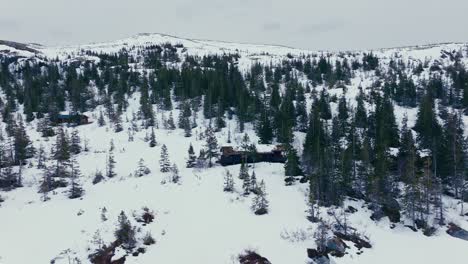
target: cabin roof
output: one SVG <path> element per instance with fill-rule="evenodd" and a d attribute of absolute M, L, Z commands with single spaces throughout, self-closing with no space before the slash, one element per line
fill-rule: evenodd
<path fill-rule="evenodd" d="M 257 144 L 256 147 L 258 153 L 266 153 L 276 151 L 283 151 L 284 149 L 285 148 L 281 145 L 265 144 Z M 240 146 L 225 145 L 220 148 L 220 151 L 226 153 L 242 152 L 245 150 Z"/>

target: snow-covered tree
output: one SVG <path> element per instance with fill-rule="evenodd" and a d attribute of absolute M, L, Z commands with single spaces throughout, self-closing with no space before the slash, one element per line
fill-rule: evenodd
<path fill-rule="evenodd" d="M 156 146 L 156 139 L 154 131 L 154 130 L 153 126 L 151 129 L 151 133 L 149 141 L 149 145 L 151 148 Z"/>
<path fill-rule="evenodd" d="M 105 121 L 104 115 L 102 109 L 99 114 L 98 121 L 98 125 L 101 127 L 105 125 L 106 124 Z"/>
<path fill-rule="evenodd" d="M 135 172 L 135 176 L 140 177 L 141 177 L 150 173 L 151 172 L 149 168 L 145 165 L 143 157 L 142 159 L 141 157 L 138 163 L 138 166 Z"/>
<path fill-rule="evenodd" d="M 108 154 L 106 164 L 106 177 L 111 178 L 115 177 L 116 176 L 115 169 L 115 163 L 116 163 L 114 158 L 113 151 L 109 151 Z"/>
<path fill-rule="evenodd" d="M 188 151 L 188 157 L 186 167 L 188 168 L 192 168 L 196 166 L 196 160 L 197 158 L 194 151 L 192 144 L 190 144 Z"/>
<path fill-rule="evenodd" d="M 258 189 L 257 187 L 257 192 L 254 198 L 253 199 L 252 210 L 256 215 L 260 215 L 267 214 L 269 209 L 269 203 L 266 197 L 267 197 L 266 188 L 263 179 L 260 183 Z"/>
<path fill-rule="evenodd" d="M 234 180 L 232 175 L 229 170 L 226 170 L 224 178 L 224 189 L 222 189 L 226 192 L 233 192 L 234 190 Z"/>
<path fill-rule="evenodd" d="M 205 149 L 206 157 L 208 160 L 208 166 L 212 168 L 212 160 L 213 158 L 217 158 L 219 155 L 219 149 L 217 140 L 214 132 L 211 126 L 211 125 L 207 128 L 206 133 L 206 142 Z"/>
<path fill-rule="evenodd" d="M 242 185 L 244 193 L 244 195 L 249 195 L 251 191 L 251 183 L 250 176 L 248 172 L 246 172 L 242 179 L 243 181 L 243 185 Z"/>
<path fill-rule="evenodd" d="M 252 174 L 250 177 L 250 188 L 251 192 L 256 193 L 258 192 L 259 185 L 258 187 L 256 175 L 254 170 L 253 169 Z"/>
<path fill-rule="evenodd" d="M 171 110 L 169 117 L 167 121 L 167 128 L 170 130 L 174 130 L 176 128 L 172 112 Z"/>
<path fill-rule="evenodd" d="M 171 168 L 171 163 L 169 159 L 169 155 L 167 147 L 164 143 L 161 148 L 160 161 L 159 160 L 160 166 L 160 171 L 164 173 L 169 172 Z"/>
<path fill-rule="evenodd" d="M 71 166 L 70 181 L 70 188 L 68 198 L 73 199 L 78 198 L 82 196 L 84 191 L 79 182 L 80 180 L 81 173 L 77 162 L 75 158 L 72 158 L 70 168 Z"/>
<path fill-rule="evenodd" d="M 41 143 L 37 152 L 37 168 L 40 169 L 41 169 L 45 167 L 45 163 L 47 159 L 44 147 Z"/>
<path fill-rule="evenodd" d="M 124 247 L 128 249 L 132 249 L 135 247 L 136 243 L 135 233 L 135 229 L 131 224 L 125 213 L 122 210 L 120 214 L 118 217 L 118 225 L 116 230 L 114 234 L 115 234 L 116 239 L 121 242 L 124 246 Z"/>
<path fill-rule="evenodd" d="M 176 164 L 174 163 L 171 168 L 171 179 L 173 183 L 179 183 L 180 179 L 180 176 L 178 168 Z"/>
<path fill-rule="evenodd" d="M 72 132 L 71 137 L 70 148 L 70 152 L 73 154 L 78 154 L 80 153 L 82 149 L 81 145 L 81 141 L 78 130 L 74 129 Z"/>

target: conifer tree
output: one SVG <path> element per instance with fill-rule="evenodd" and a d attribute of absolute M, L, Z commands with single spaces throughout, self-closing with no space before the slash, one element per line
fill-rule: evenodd
<path fill-rule="evenodd" d="M 218 157 L 219 155 L 219 149 L 217 140 L 211 125 L 207 128 L 206 133 L 206 138 L 205 149 L 206 157 L 208 160 L 208 166 L 212 168 L 213 163 L 213 159 Z"/>
<path fill-rule="evenodd" d="M 269 144 L 272 142 L 273 136 L 273 130 L 271 126 L 270 119 L 267 113 L 267 109 L 263 111 L 260 118 L 260 122 L 258 130 L 258 135 L 260 139 L 260 143 L 263 144 Z"/>
<path fill-rule="evenodd" d="M 71 199 L 80 198 L 83 194 L 83 189 L 80 184 L 79 181 L 81 174 L 78 163 L 77 162 L 75 158 L 72 158 L 70 166 L 71 170 L 70 177 L 70 189 L 68 197 Z"/>
<path fill-rule="evenodd" d="M 224 189 L 222 189 L 226 192 L 233 192 L 234 190 L 234 180 L 232 175 L 229 170 L 227 170 L 225 171 L 224 182 Z"/>
<path fill-rule="evenodd" d="M 54 151 L 53 155 L 54 159 L 61 163 L 63 163 L 69 160 L 71 156 L 70 145 L 70 141 L 68 135 L 65 130 L 61 127 L 60 127 L 57 135 L 56 142 L 54 147 Z"/>
<path fill-rule="evenodd" d="M 80 137 L 78 133 L 78 130 L 74 129 L 72 132 L 71 137 L 70 148 L 70 152 L 73 154 L 78 154 L 80 153 L 82 149 L 81 145 L 81 141 Z"/>
<path fill-rule="evenodd" d="M 39 169 L 43 169 L 45 167 L 45 163 L 47 159 L 46 154 L 44 148 L 44 147 L 41 142 L 37 154 L 37 168 Z M 0 163 L 1 165 L 1 160 Z"/>
<path fill-rule="evenodd" d="M 106 124 L 104 116 L 102 109 L 99 114 L 98 121 L 98 125 L 101 127 L 105 125 Z"/>
<path fill-rule="evenodd" d="M 186 166 L 188 168 L 192 168 L 196 166 L 196 158 L 197 160 L 193 147 L 191 143 L 188 150 L 188 158 Z"/>
<path fill-rule="evenodd" d="M 140 177 L 141 177 L 150 173 L 150 169 L 145 165 L 144 160 L 143 158 L 140 158 L 137 169 L 135 172 L 135 176 Z"/>
<path fill-rule="evenodd" d="M 244 195 L 249 195 L 251 191 L 251 181 L 250 176 L 248 172 L 246 172 L 243 176 L 242 181 L 243 179 L 243 184 L 242 186 Z"/>
<path fill-rule="evenodd" d="M 180 176 L 178 168 L 176 164 L 174 163 L 171 168 L 171 181 L 174 183 L 179 183 L 180 179 Z"/>
<path fill-rule="evenodd" d="M 156 139 L 154 131 L 154 130 L 153 126 L 151 129 L 151 133 L 149 142 L 149 146 L 152 148 L 156 146 Z"/>
<path fill-rule="evenodd" d="M 251 192 L 256 193 L 257 193 L 259 187 L 257 181 L 256 175 L 254 170 L 253 170 L 251 175 L 250 178 L 250 188 Z"/>
<path fill-rule="evenodd" d="M 115 169 L 115 163 L 116 163 L 114 158 L 113 151 L 111 150 L 109 150 L 106 163 L 106 177 L 111 178 L 115 177 L 116 176 Z"/>
<path fill-rule="evenodd" d="M 171 111 L 169 115 L 169 117 L 167 121 L 167 127 L 169 130 L 173 130 L 177 127 L 175 125 L 173 116 L 172 111 Z"/>
<path fill-rule="evenodd" d="M 246 164 L 244 163 L 246 162 L 242 162 L 240 168 L 239 174 L 238 178 L 244 180 L 247 176 L 248 178 L 248 168 Z"/>
<path fill-rule="evenodd" d="M 26 132 L 22 119 L 20 118 L 18 124 L 15 129 L 13 137 L 14 137 L 14 142 L 15 164 L 19 164 L 24 162 L 25 159 L 32 157 L 34 150 L 31 144 L 29 137 Z"/>
<path fill-rule="evenodd" d="M 260 215 L 267 214 L 269 210 L 269 203 L 267 199 L 267 195 L 264 181 L 262 180 L 260 183 L 255 196 L 253 199 L 252 210 L 256 215 Z"/>
<path fill-rule="evenodd" d="M 169 155 L 167 147 L 164 143 L 161 148 L 160 161 L 160 171 L 164 173 L 169 172 L 171 168 L 171 164 L 169 159 Z"/>
<path fill-rule="evenodd" d="M 123 211 L 122 210 L 120 214 L 118 217 L 118 225 L 116 230 L 114 234 L 115 234 L 116 239 L 123 244 L 125 248 L 129 249 L 133 249 L 135 247 L 136 243 L 135 233 L 135 229 L 131 224 L 129 220 Z"/>
<path fill-rule="evenodd" d="M 285 176 L 289 176 L 293 177 L 294 176 L 298 176 L 303 174 L 301 169 L 299 165 L 299 158 L 295 149 L 295 148 L 290 145 L 287 148 L 286 162 L 284 166 L 285 170 Z"/>

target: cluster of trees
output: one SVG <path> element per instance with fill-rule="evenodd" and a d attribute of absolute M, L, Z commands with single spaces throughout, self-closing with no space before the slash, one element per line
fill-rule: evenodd
<path fill-rule="evenodd" d="M 211 123 L 204 135 L 206 144 L 197 157 L 190 145 L 187 167 L 212 166 L 219 152 L 215 133 L 226 127 L 226 119 L 236 118 L 239 132 L 243 132 L 246 123 L 253 123 L 261 143 L 283 143 L 288 151 L 285 172 L 290 184 L 298 174 L 309 178 L 311 203 L 325 205 L 340 204 L 346 196 L 358 197 L 377 203 L 383 203 L 389 199 L 404 198 L 406 211 L 415 219 L 424 218 L 437 208 L 441 208 L 441 193 L 448 193 L 463 200 L 466 194 L 467 160 L 466 140 L 463 136 L 463 116 L 468 110 L 468 74 L 461 60 L 463 53 L 451 54 L 449 67 L 436 62 L 408 62 L 394 56 L 385 66 L 375 54 L 355 54 L 287 56 L 281 63 L 268 65 L 255 64 L 243 73 L 237 66 L 239 55 L 209 55 L 201 57 L 183 55 L 183 46 L 166 44 L 147 47 L 132 47 L 113 54 L 99 54 L 87 51 L 87 55 L 99 57 L 99 62 L 87 61 L 64 62 L 57 60 L 20 60 L 14 57 L 0 56 L 0 86 L 5 95 L 0 103 L 6 134 L 1 138 L 0 161 L 0 187 L 21 186 L 21 166 L 34 155 L 44 158 L 44 150 L 33 151 L 21 119 L 14 116 L 21 104 L 27 121 L 40 119 L 39 131 L 46 137 L 57 136 L 57 143 L 51 155 L 57 162 L 49 176 L 45 177 L 44 189 L 51 189 L 51 179 L 80 172 L 73 163 L 73 155 L 66 155 L 65 148 L 74 153 L 72 142 L 63 131 L 55 129 L 58 113 L 70 105 L 72 111 L 81 112 L 103 106 L 97 122 L 102 126 L 109 122 L 116 132 L 123 131 L 122 114 L 128 106 L 128 97 L 138 90 L 140 94 L 140 108 L 133 118 L 129 134 L 129 141 L 137 129 L 137 120 L 150 132 L 148 137 L 149 147 L 157 146 L 154 129 L 159 127 L 157 113 L 161 113 L 162 124 L 168 129 L 182 128 L 186 137 L 191 137 L 193 128 L 197 127 L 197 114 L 201 112 Z M 350 104 L 346 90 L 358 73 L 375 77 L 369 88 L 360 88 L 354 104 Z M 395 106 L 406 108 L 418 107 L 418 116 L 413 128 L 405 120 L 400 129 L 397 123 Z M 169 161 L 166 147 L 161 148 L 161 171 L 174 173 L 173 181 L 178 181 L 178 171 Z M 115 177 L 112 148 L 108 155 L 105 177 Z M 294 134 L 305 133 L 305 141 L 300 150 L 293 147 Z M 174 108 L 180 110 L 176 121 L 171 113 Z M 337 88 L 343 91 L 341 96 L 335 96 Z M 135 71 L 135 64 L 145 69 Z M 171 111 L 167 119 L 164 111 Z"/>

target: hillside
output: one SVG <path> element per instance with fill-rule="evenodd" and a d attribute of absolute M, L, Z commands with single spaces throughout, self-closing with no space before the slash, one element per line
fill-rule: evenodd
<path fill-rule="evenodd" d="M 309 51 L 279 46 L 185 39 L 161 34 L 141 34 L 120 41 L 63 47 L 53 47 L 4 41 L 0 42 L 0 264 L 51 263 L 240 263 L 239 255 L 251 249 L 274 263 L 465 263 L 468 256 L 468 195 L 468 71 L 468 44 L 456 43 L 362 51 Z M 284 150 L 286 164 L 265 162 L 222 166 L 217 163 L 221 146 L 234 146 L 250 156 L 279 146 Z M 308 249 L 315 249 L 326 257 L 308 258 Z M 349 237 L 370 243 L 371 248 L 358 246 Z M 74 120 L 81 115 L 89 117 L 89 123 Z M 97 257 L 109 252 L 115 254 L 107 259 Z M 191 144 L 195 153 L 187 153 Z M 454 225 L 461 230 L 454 235 Z M 260 202 L 265 198 L 268 206 Z"/>

